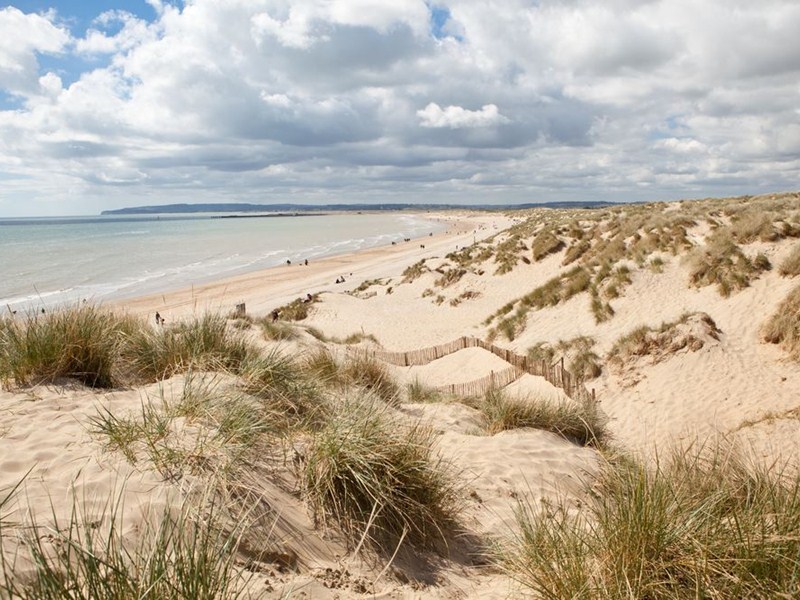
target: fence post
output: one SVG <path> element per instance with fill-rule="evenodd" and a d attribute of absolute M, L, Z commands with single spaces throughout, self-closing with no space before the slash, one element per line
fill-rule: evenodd
<path fill-rule="evenodd" d="M 404 358 L 404 366 L 409 366 L 408 356 L 408 352 L 404 352 L 403 356 Z"/>

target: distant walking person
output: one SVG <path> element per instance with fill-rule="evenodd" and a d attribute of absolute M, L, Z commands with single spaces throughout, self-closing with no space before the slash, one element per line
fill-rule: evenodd
<path fill-rule="evenodd" d="M 159 312 L 156 312 L 155 315 L 155 320 L 157 325 L 161 325 L 162 321 L 162 319 Z"/>

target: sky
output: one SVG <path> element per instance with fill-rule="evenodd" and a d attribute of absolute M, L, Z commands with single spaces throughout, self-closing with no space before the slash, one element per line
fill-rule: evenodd
<path fill-rule="evenodd" d="M 85 0 L 81 1 L 21 0 L 0 7 L 0 216 L 93 214 L 105 209 L 176 202 L 335 203 L 423 202 L 472 204 L 604 200 L 621 202 L 751 194 L 799 188 L 800 158 L 800 0 Z"/>

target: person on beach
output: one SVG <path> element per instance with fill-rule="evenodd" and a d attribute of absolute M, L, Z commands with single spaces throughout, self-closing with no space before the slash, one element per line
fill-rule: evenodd
<path fill-rule="evenodd" d="M 271 313 L 272 322 L 274 323 L 278 320 L 279 316 L 280 313 L 279 313 L 278 309 L 274 309 Z"/>
<path fill-rule="evenodd" d="M 156 312 L 155 315 L 155 321 L 157 325 L 160 325 L 161 323 L 161 317 L 159 312 Z"/>
<path fill-rule="evenodd" d="M 308 261 L 306 258 L 304 261 L 304 266 L 308 266 Z"/>

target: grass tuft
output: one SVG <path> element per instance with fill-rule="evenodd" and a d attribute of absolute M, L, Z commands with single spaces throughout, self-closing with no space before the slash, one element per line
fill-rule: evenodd
<path fill-rule="evenodd" d="M 794 277 L 800 274 L 800 243 L 797 243 L 792 249 L 788 256 L 784 259 L 779 268 L 780 275 L 787 277 Z"/>
<path fill-rule="evenodd" d="M 122 508 L 120 500 L 106 508 L 101 516 L 82 514 L 74 507 L 68 523 L 56 523 L 45 532 L 35 524 L 23 535 L 22 554 L 12 556 L 0 547 L 0 596 L 36 600 L 91 599 L 130 600 L 148 598 L 170 600 L 194 599 L 201 600 L 232 600 L 243 597 L 249 575 L 244 575 L 235 564 L 235 553 L 241 528 L 230 530 L 224 526 L 217 507 L 209 506 L 202 516 L 187 507 L 161 515 L 157 522 L 140 533 L 138 541 L 132 541 L 123 535 L 121 523 Z M 14 567 L 20 558 L 32 564 L 32 573 L 23 575 Z"/>
<path fill-rule="evenodd" d="M 762 328 L 762 338 L 769 343 L 779 344 L 789 355 L 793 360 L 800 361 L 800 286 L 796 286 L 779 305 L 776 311 L 766 322 Z"/>
<path fill-rule="evenodd" d="M 600 494 L 578 513 L 561 504 L 541 510 L 523 501 L 516 516 L 521 530 L 513 550 L 504 556 L 507 571 L 540 598 L 585 598 L 591 600 L 611 598 L 641 598 L 671 600 L 677 598 L 787 598 L 797 596 L 800 573 L 800 478 L 775 468 L 749 465 L 734 453 L 719 451 L 711 452 L 677 452 L 651 470 L 628 458 L 608 465 Z"/>
<path fill-rule="evenodd" d="M 454 478 L 445 464 L 433 453 L 434 435 L 430 429 L 418 425 L 407 427 L 387 416 L 385 404 L 363 397 L 344 401 L 322 430 L 316 434 L 308 451 L 303 471 L 304 491 L 316 517 L 324 522 L 335 523 L 353 538 L 364 534 L 378 549 L 389 553 L 404 540 L 415 546 L 430 548 L 440 546 L 454 526 L 458 515 L 460 494 Z"/>
<path fill-rule="evenodd" d="M 582 446 L 601 446 L 609 439 L 605 420 L 595 402 L 577 402 L 570 400 L 561 401 L 547 398 L 510 398 L 498 390 L 490 390 L 477 407 L 485 415 L 487 431 L 492 435 L 503 431 L 521 428 L 532 428 L 550 431 Z"/>
<path fill-rule="evenodd" d="M 90 387 L 109 388 L 119 383 L 118 358 L 124 339 L 130 330 L 140 328 L 142 324 L 132 318 L 120 317 L 92 305 L 82 305 L 77 307 L 43 314 L 30 313 L 23 319 L 5 321 L 0 333 L 0 379 L 9 384 L 12 380 L 18 385 L 35 384 L 54 381 L 59 378 L 72 378 Z"/>

